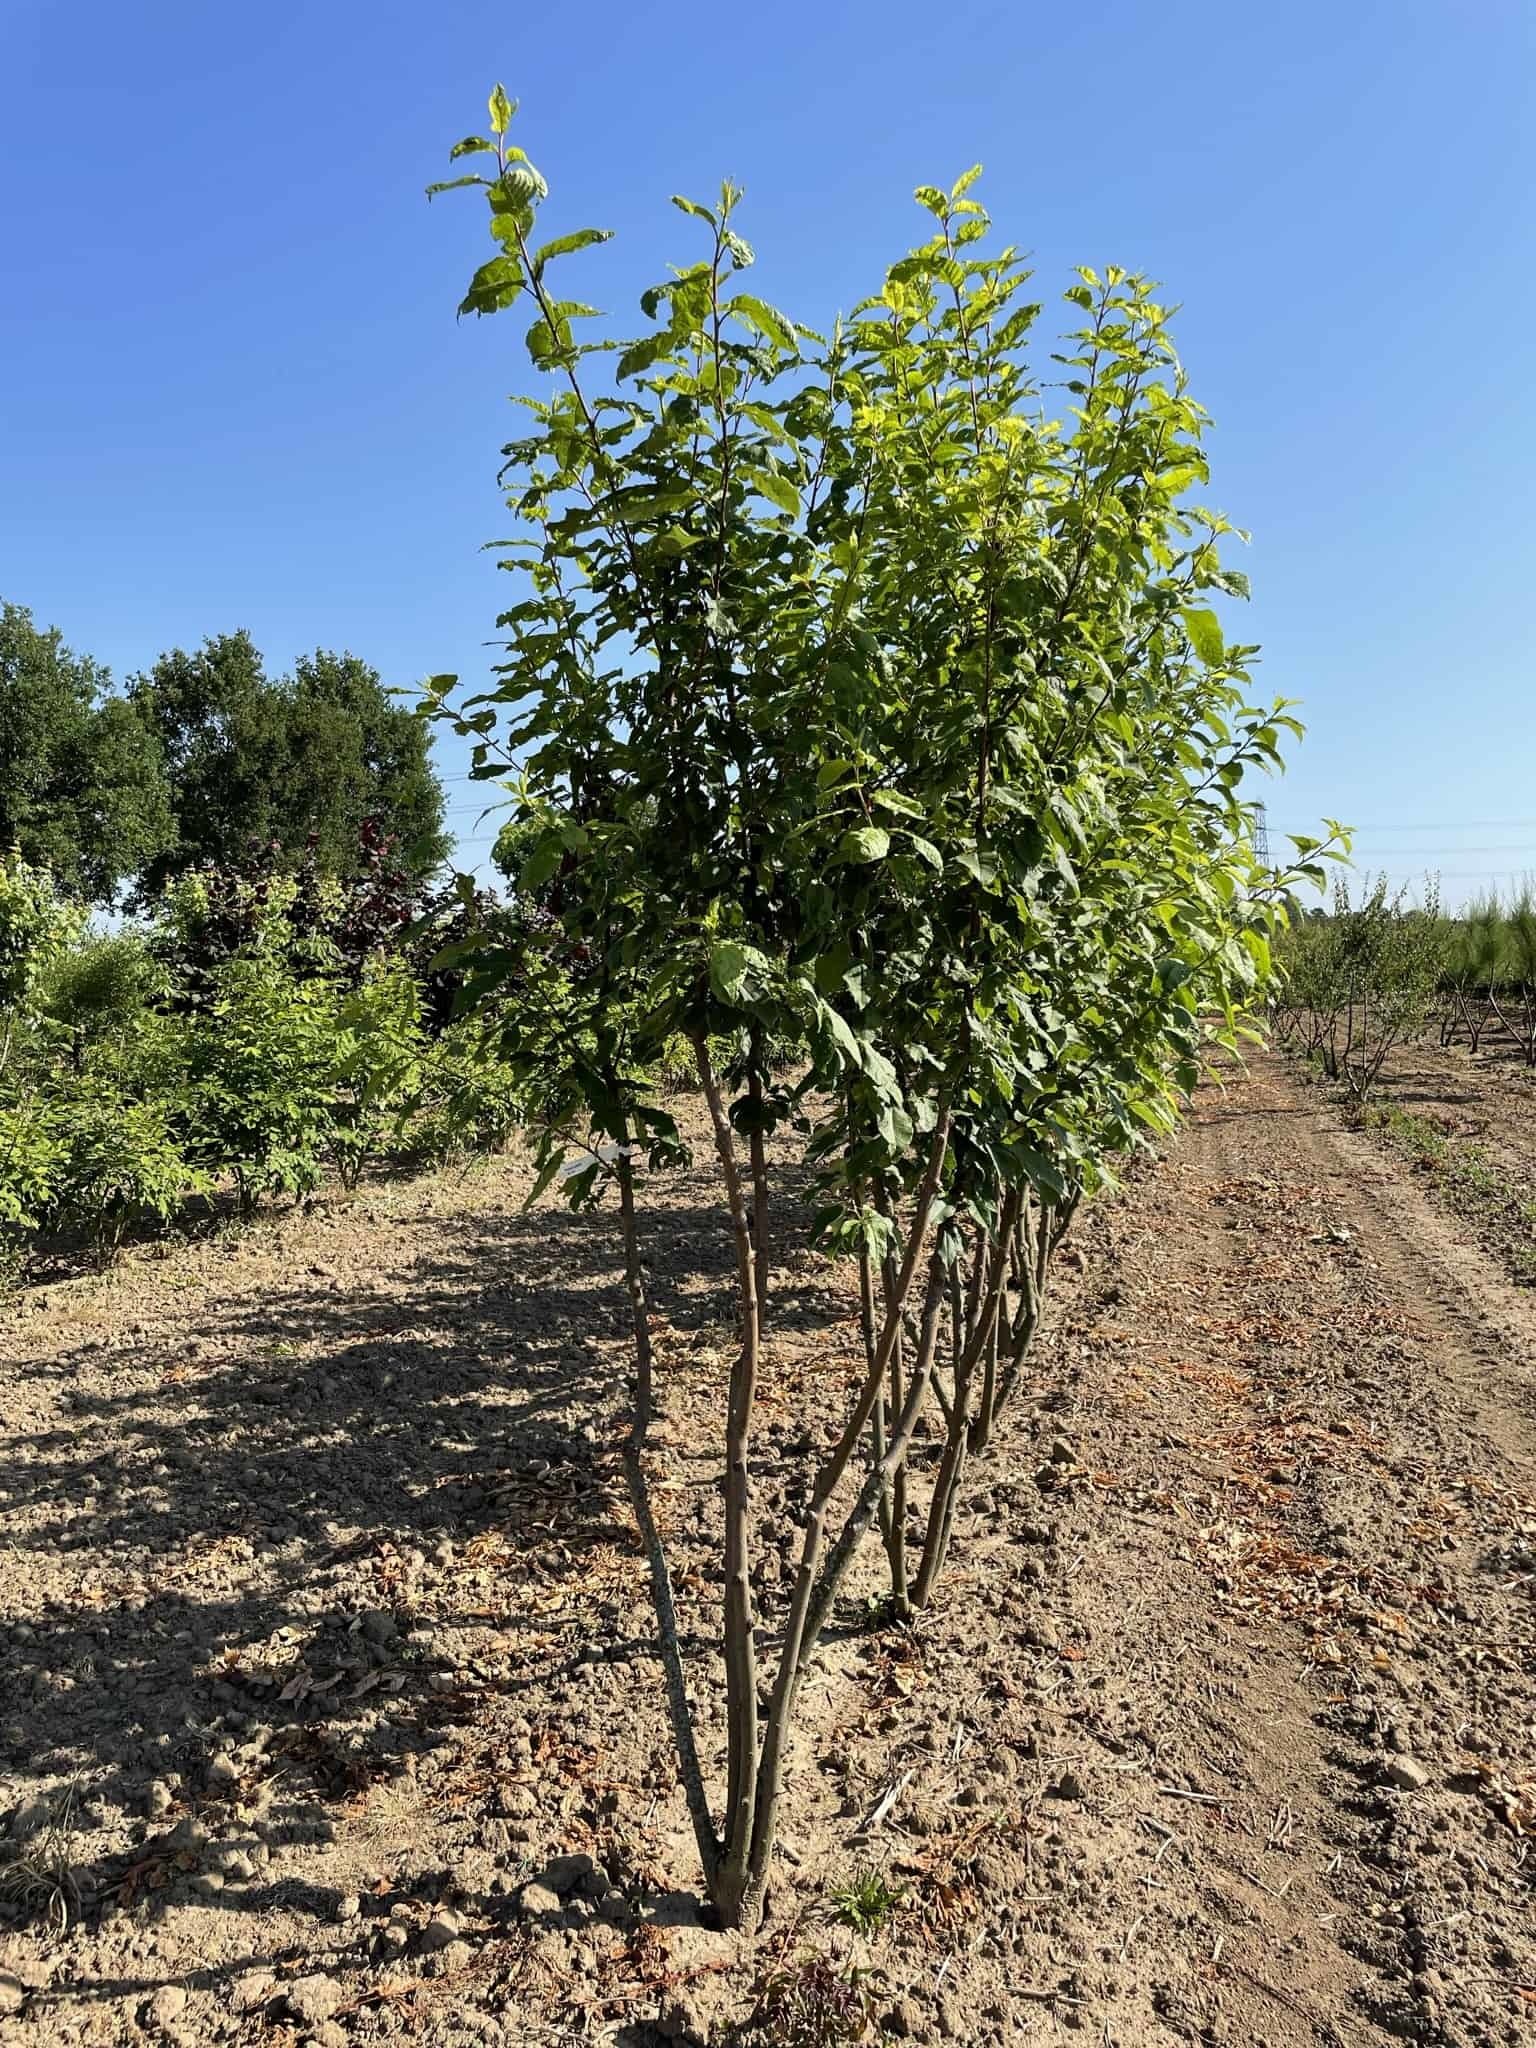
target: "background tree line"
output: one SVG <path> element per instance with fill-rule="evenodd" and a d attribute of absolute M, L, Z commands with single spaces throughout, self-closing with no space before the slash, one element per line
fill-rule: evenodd
<path fill-rule="evenodd" d="M 37 626 L 26 607 L 0 602 L 0 847 L 49 872 L 62 891 L 89 906 L 152 902 L 181 874 L 263 845 L 285 869 L 311 858 L 324 872 L 348 878 L 364 863 L 363 830 L 370 823 L 394 842 L 400 863 L 416 878 L 428 874 L 447 853 L 442 794 L 420 718 L 393 701 L 376 670 L 355 654 L 321 649 L 297 660 L 290 675 L 270 677 L 247 631 L 209 637 L 195 653 L 173 648 L 118 691 L 104 666 L 70 648 L 57 628 Z"/>
<path fill-rule="evenodd" d="M 246 1211 L 267 1195 L 307 1195 L 328 1172 L 347 1184 L 384 1159 L 427 1159 L 503 1139 L 515 1118 L 511 1095 L 480 1025 L 453 1019 L 461 975 L 437 956 L 490 926 L 508 944 L 521 913 L 441 869 L 449 844 L 425 724 L 393 701 L 374 669 L 354 654 L 318 650 L 273 679 L 247 631 L 213 637 L 194 653 L 175 648 L 118 689 L 105 668 L 10 602 L 0 607 L 0 1279 L 44 1248 L 82 1240 L 109 1252 L 131 1227 L 177 1221 L 192 1202 L 231 1193 Z"/>

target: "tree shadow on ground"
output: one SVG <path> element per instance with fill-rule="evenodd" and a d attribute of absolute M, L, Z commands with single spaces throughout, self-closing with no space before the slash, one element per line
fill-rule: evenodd
<path fill-rule="evenodd" d="M 549 1625 L 546 1595 L 614 1546 L 636 1547 L 612 1454 L 624 1420 L 628 1305 L 613 1217 L 548 1210 L 414 1216 L 415 1254 L 394 1272 L 342 1284 L 321 1265 L 292 1271 L 265 1292 L 180 1303 L 164 1340 L 126 1353 L 119 1385 L 112 1350 L 88 1338 L 13 1367 L 64 1406 L 67 1417 L 12 1436 L 0 1490 L 17 1592 L 42 1580 L 54 1593 L 0 1636 L 0 1771 L 11 1790 L 9 1851 L 13 1870 L 47 1833 L 58 1786 L 79 1774 L 82 1841 L 96 1844 L 71 1873 L 86 1906 L 128 1904 L 150 1921 L 191 1903 L 258 1916 L 293 1898 L 292 1880 L 270 1884 L 258 1859 L 285 1844 L 324 1839 L 335 1806 L 405 1776 L 488 1694 L 516 1702 L 568 1672 L 581 1632 Z M 682 1345 L 731 1347 L 733 1249 L 721 1211 L 691 1175 L 644 1219 L 656 1315 Z M 462 1557 L 483 1545 L 497 1571 L 506 1667 L 466 1682 L 454 1641 L 482 1619 L 470 1593 L 436 1603 L 428 1645 L 415 1642 L 411 1559 L 448 1544 Z M 787 1342 L 813 1340 L 847 1312 L 841 1283 L 803 1247 L 803 1208 L 784 1205 L 773 1315 Z M 610 1658 L 651 1655 L 650 1637 L 614 1625 L 600 1648 Z M 43 1898 L 6 1897 L 0 1870 L 0 1925 L 45 1918 Z M 243 1839 L 236 1810 L 262 1812 L 261 1838 Z M 305 1909 L 324 1920 L 338 1901 L 321 1886 Z M 240 1876 L 206 1868 L 205 1837 Z M 713 1461 L 698 1483 L 713 1495 Z"/>

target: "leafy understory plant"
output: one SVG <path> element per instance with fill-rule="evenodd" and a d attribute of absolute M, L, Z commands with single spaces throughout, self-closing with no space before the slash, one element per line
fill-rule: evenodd
<path fill-rule="evenodd" d="M 846 2048 L 875 2039 L 873 1998 L 864 1976 L 815 1953 L 771 1972 L 757 1989 L 753 2010 L 745 2022 L 728 2037 L 732 2048 Z"/>
<path fill-rule="evenodd" d="M 833 1888 L 828 1897 L 834 1919 L 867 1937 L 873 1937 L 883 1930 L 904 1898 L 903 1888 L 890 1882 L 883 1873 L 870 1869 Z"/>
<path fill-rule="evenodd" d="M 189 1167 L 174 1128 L 174 1110 L 164 1100 L 134 1100 L 99 1082 L 91 1094 L 71 1103 L 60 1118 L 66 1152 L 52 1194 L 52 1215 L 63 1227 L 84 1230 L 104 1256 L 115 1250 L 130 1226 L 147 1221 L 167 1222 L 191 1193 L 207 1188 L 206 1176 Z"/>
<path fill-rule="evenodd" d="M 1032 350 L 1038 308 L 1018 250 L 994 245 L 970 170 L 948 189 L 919 187 L 926 234 L 849 314 L 818 333 L 751 291 L 734 186 L 710 206 L 679 198 L 696 250 L 642 297 L 642 331 L 618 337 L 556 280 L 604 231 L 539 232 L 546 181 L 508 136 L 513 106 L 498 86 L 489 125 L 452 152 L 484 163 L 446 182 L 483 193 L 495 251 L 472 277 L 461 312 L 521 311 L 540 389 L 505 457 L 513 592 L 494 686 L 462 703 L 439 677 L 429 701 L 473 742 L 475 775 L 510 784 L 523 892 L 543 908 L 516 945 L 486 952 L 475 988 L 501 1008 L 501 1047 L 539 1109 L 543 1188 L 578 1148 L 564 1190 L 575 1203 L 615 1188 L 636 1356 L 625 1464 L 647 1554 L 680 1767 L 709 1894 L 729 1924 L 756 1925 L 770 1880 L 789 1740 L 801 1687 L 857 1560 L 877 1533 L 900 1613 L 935 1598 L 966 1473 L 1024 1378 L 1055 1249 L 1116 1155 L 1171 1124 L 1210 1035 L 1235 1046 L 1267 984 L 1285 887 L 1320 870 L 1321 843 L 1300 841 L 1291 875 L 1258 868 L 1243 778 L 1278 761 L 1291 714 L 1249 701 L 1246 646 L 1228 644 L 1211 600 L 1246 590 L 1219 553 L 1230 524 L 1201 506 L 1203 428 L 1152 285 L 1120 269 L 1078 272 L 1066 293 L 1071 332 L 1056 352 Z M 722 1785 L 705 1782 L 668 1560 L 650 1504 L 654 1375 L 638 1172 L 677 1156 L 678 1135 L 649 1078 L 679 1040 L 691 1050 L 732 1245 L 738 1347 L 721 1391 L 726 1752 Z M 752 1487 L 760 1379 L 775 1363 L 773 1244 L 785 1173 L 813 1175 L 818 1241 L 858 1262 L 864 1355 L 838 1430 L 809 1479 L 792 1583 L 758 1605 L 752 1566 L 765 1542 Z M 930 1408 L 943 1418 L 940 1466 L 918 1482 L 910 1452 Z"/>

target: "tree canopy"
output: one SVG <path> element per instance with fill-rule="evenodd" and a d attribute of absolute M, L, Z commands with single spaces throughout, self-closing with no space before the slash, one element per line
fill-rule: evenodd
<path fill-rule="evenodd" d="M 196 653 L 174 648 L 130 684 L 130 698 L 164 749 L 176 818 L 177 838 L 150 863 L 143 880 L 144 893 L 154 894 L 176 873 L 225 859 L 231 848 L 274 843 L 291 860 L 307 853 L 323 871 L 347 877 L 362 859 L 363 827 L 373 820 L 397 843 L 405 866 L 418 876 L 437 864 L 447 849 L 441 787 L 429 759 L 427 732 L 418 717 L 394 703 L 375 670 L 355 654 L 322 650 L 298 659 L 291 677 L 269 679 L 249 633 L 241 631 L 209 638 Z"/>
<path fill-rule="evenodd" d="M 20 853 L 30 864 L 50 870 L 68 892 L 91 902 L 109 902 L 125 881 L 164 853 L 176 831 L 160 745 L 134 703 L 111 693 L 108 670 L 68 648 L 57 628 L 38 627 L 26 607 L 0 602 L 0 848 Z"/>
<path fill-rule="evenodd" d="M 636 1351 L 625 1474 L 648 1559 L 678 1756 L 707 1886 L 727 1924 L 755 1927 L 767 1892 L 794 1704 L 859 1548 L 879 1523 L 898 1617 L 927 1604 L 945 1557 L 964 1468 L 1023 1375 L 1054 1247 L 1119 1157 L 1172 1125 L 1212 1039 L 1234 1050 L 1269 982 L 1283 898 L 1332 844 L 1298 837 L 1290 870 L 1259 861 L 1248 772 L 1277 763 L 1294 718 L 1250 695 L 1252 647 L 1227 638 L 1212 600 L 1247 593 L 1220 555 L 1232 524 L 1202 504 L 1204 428 L 1152 284 L 1128 270 L 1081 268 L 1066 289 L 1067 334 L 1041 344 L 1020 251 L 994 242 L 969 169 L 950 188 L 917 187 L 926 232 L 846 318 L 818 333 L 741 286 L 752 260 L 729 183 L 713 207 L 679 196 L 697 251 L 641 295 L 644 330 L 616 332 L 553 273 L 609 236 L 582 226 L 540 240 L 547 182 L 507 133 L 515 106 L 497 85 L 487 135 L 464 136 L 449 155 L 483 164 L 429 189 L 481 188 L 495 250 L 472 276 L 460 312 L 519 311 L 541 394 L 519 398 L 520 436 L 503 450 L 515 595 L 494 686 L 451 711 L 452 677 L 431 686 L 472 750 L 472 773 L 513 793 L 501 849 L 525 896 L 549 886 L 548 913 L 483 946 L 471 990 L 502 1001 L 500 1038 L 544 1129 L 540 1180 L 579 1206 L 615 1185 Z M 654 1366 L 636 1171 L 673 1162 L 683 1138 L 654 1081 L 669 1039 L 691 1045 L 735 1251 L 738 1347 L 722 1387 L 724 1775 L 718 1824 L 700 1760 L 677 1596 L 647 1474 Z M 759 1369 L 774 1362 L 772 1224 L 792 1175 L 819 1197 L 815 1241 L 859 1256 L 864 1372 L 790 1526 L 753 1503 Z M 916 1553 L 906 1469 L 932 1385 L 945 1437 Z M 791 1591 L 763 1589 L 757 1547 L 799 1561 Z"/>

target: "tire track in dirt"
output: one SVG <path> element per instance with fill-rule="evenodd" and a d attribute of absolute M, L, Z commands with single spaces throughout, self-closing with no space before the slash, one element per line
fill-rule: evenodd
<path fill-rule="evenodd" d="M 1251 1075 L 1204 1094 L 1167 1160 L 1089 1221 L 1079 1293 L 1042 1364 L 1065 1384 L 1065 1405 L 1034 1418 L 1039 1437 L 1063 1431 L 1085 1475 L 1066 1482 L 1059 1531 L 1063 1567 L 1044 1586 L 1064 1662 L 1036 1812 L 1052 1810 L 1050 1771 L 1066 1766 L 1090 1796 L 1074 1819 L 1087 1873 L 1076 1941 L 1101 1963 L 1092 2010 L 1104 2040 L 1516 2042 L 1536 2010 L 1527 1855 L 1532 1808 L 1533 1360 L 1527 1305 L 1394 1168 L 1265 1059 Z"/>
<path fill-rule="evenodd" d="M 604 1440 L 622 1312 L 608 1254 L 567 1218 L 492 1226 L 463 1196 L 402 1191 L 400 1216 L 340 1223 L 319 1267 L 316 1222 L 283 1228 L 287 1273 L 258 1244 L 211 1249 L 172 1312 L 144 1274 L 116 1281 L 99 1350 L 66 1323 L 12 1342 L 13 1422 L 31 1446 L 11 1520 L 31 1575 L 8 1653 L 31 1698 L 11 1733 L 22 1784 L 39 1775 L 39 1740 L 124 1739 L 123 1804 L 151 1769 L 142 1736 L 107 1724 L 144 1716 L 150 1632 L 174 1679 L 160 1713 L 188 1786 L 232 1713 L 202 1674 L 202 1636 L 248 1595 L 240 1564 L 220 1600 L 165 1609 L 170 1527 L 213 1528 L 247 1465 L 284 1587 L 273 1614 L 300 1629 L 309 1666 L 399 1660 L 348 1632 L 382 1600 L 455 1671 L 465 1727 L 361 1804 L 289 1798 L 324 1839 L 274 1839 L 271 1870 L 202 1899 L 199 1871 L 40 1958 L 52 1979 L 0 2038 L 131 2040 L 159 1988 L 191 1989 L 183 2038 L 269 2039 L 270 2006 L 229 2010 L 231 1974 L 253 1962 L 345 1987 L 348 2003 L 315 2039 L 554 2039 L 576 2003 L 600 2013 L 639 1954 L 659 1996 L 625 1998 L 627 2048 L 687 2038 L 746 2010 L 756 1976 L 813 1950 L 863 1968 L 885 2034 L 990 2047 L 1074 2037 L 1108 2048 L 1187 2040 L 1259 2048 L 1414 2041 L 1478 2048 L 1524 2040 L 1536 2008 L 1529 1869 L 1536 1571 L 1536 1361 L 1531 1308 L 1383 1156 L 1273 1061 L 1202 1095 L 1168 1155 L 1087 1214 L 1064 1264 L 1036 1387 L 975 1476 L 938 1606 L 911 1631 L 878 1626 L 850 1600 L 808 1685 L 770 1924 L 755 1945 L 712 1934 L 686 1912 L 692 1859 L 672 1780 L 634 1558 L 606 1519 L 538 1577 L 506 1511 L 424 1483 L 496 1466 Z M 807 1259 L 799 1333 L 765 1378 L 764 1505 L 794 1510 L 793 1465 L 836 1394 L 853 1312 L 833 1274 Z M 703 1634 L 712 1622 L 716 1449 L 703 1421 L 723 1342 L 707 1291 L 675 1299 L 676 1535 Z M 650 1876 L 536 1924 L 515 1890 L 556 1849 Z M 413 1931 L 452 1877 L 462 1939 L 412 1965 L 377 1958 L 387 1910 Z M 867 1940 L 834 1923 L 831 1890 L 867 1867 L 905 1887 L 889 1927 Z M 76 1610 L 103 1536 L 141 1580 L 145 1610 Z M 45 1669 L 50 1641 L 99 1671 L 102 1690 L 57 1690 Z M 361 1833 L 397 1783 L 405 1800 L 398 1844 Z M 683 1911 L 676 1928 L 636 1922 L 651 1891 Z M 332 1530 L 330 1496 L 346 1477 L 356 1529 Z M 659 1995 L 689 1956 L 695 2000 Z M 785 1561 L 765 1552 L 763 1598 L 770 1614 Z M 330 1924 L 348 1893 L 364 1894 L 361 1917 Z M 694 1189 L 666 1194 L 692 1232 Z M 874 1558 L 854 1593 L 879 1591 Z"/>

